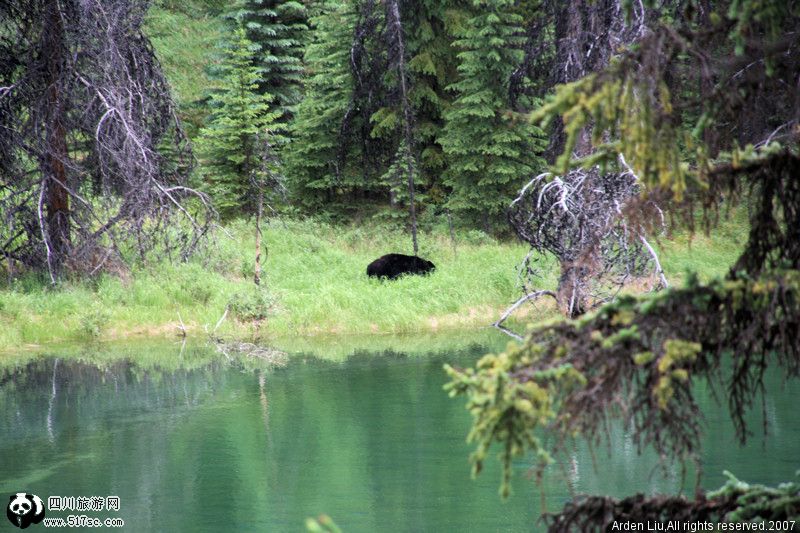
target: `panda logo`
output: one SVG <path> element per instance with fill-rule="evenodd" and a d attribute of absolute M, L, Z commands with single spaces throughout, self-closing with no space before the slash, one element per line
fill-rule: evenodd
<path fill-rule="evenodd" d="M 10 497 L 10 501 L 7 507 L 7 516 L 12 523 L 19 528 L 24 529 L 33 523 L 38 524 L 43 520 L 45 514 L 43 502 L 37 495 L 21 492 Z"/>

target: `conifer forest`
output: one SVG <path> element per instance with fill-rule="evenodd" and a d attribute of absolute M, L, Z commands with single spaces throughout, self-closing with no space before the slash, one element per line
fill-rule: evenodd
<path fill-rule="evenodd" d="M 156 373 L 159 388 L 204 367 L 208 377 L 231 367 L 250 376 L 269 433 L 283 416 L 270 391 L 313 351 L 352 362 L 363 355 L 359 337 L 381 362 L 424 345 L 418 352 L 458 352 L 457 336 L 490 335 L 474 357 L 433 358 L 434 403 L 409 409 L 403 417 L 464 416 L 459 431 L 433 439 L 452 443 L 471 485 L 491 481 L 492 491 L 479 504 L 497 514 L 530 486 L 538 495 L 521 505 L 537 515 L 522 530 L 560 532 L 635 530 L 641 526 L 665 531 L 800 530 L 800 424 L 776 422 L 776 402 L 789 405 L 800 380 L 800 1 L 786 0 L 3 0 L 0 4 L 0 412 L 41 384 L 51 441 L 59 371 L 76 385 L 120 370 L 102 346 L 165 337 L 183 339 L 177 367 L 164 356 L 131 356 L 131 396 Z M 377 499 L 375 524 L 366 525 L 339 500 L 325 500 L 291 531 L 463 531 L 473 527 L 413 518 L 405 496 Z M 650 476 L 672 476 L 681 487 L 673 494 L 633 484 L 587 493 L 575 472 L 602 477 L 604 458 L 617 450 L 623 437 L 633 456 L 656 457 Z M 775 438 L 794 458 L 782 459 L 782 478 L 746 478 L 748 463 L 718 466 L 709 459 L 723 447 L 757 447 Z M 17 528 L 36 523 L 20 504 L 23 481 L 40 479 L 0 459 L 0 490 L 12 494 L 8 517 Z M 240 516 L 225 520 L 236 531 L 284 530 L 286 523 L 249 522 Z M 23 435 L 20 419 L 0 416 L 0 434 Z M 246 418 L 228 430 L 233 447 L 247 441 Z M 473 521 L 474 530 L 518 530 L 481 511 L 491 527 Z M 549 481 L 558 477 L 567 494 L 547 500 Z M 254 476 L 243 478 L 253 495 L 271 484 Z M 307 408 L 287 417 L 286 435 L 297 429 Z M 158 530 L 155 513 L 151 524 L 125 518 L 133 530 Z M 0 456 L 24 445 L 0 436 Z M 715 440 L 717 420 L 731 429 L 725 443 Z M 706 399 L 723 412 L 709 426 Z M 726 480 L 711 489 L 705 480 L 726 470 Z M 288 393 L 294 407 L 307 392 L 300 386 Z M 183 366 L 193 349 L 208 358 Z M 370 420 L 370 431 L 383 427 L 383 415 Z M 85 355 L 64 356 L 80 344 Z M 286 348 L 308 340 L 315 348 Z"/>

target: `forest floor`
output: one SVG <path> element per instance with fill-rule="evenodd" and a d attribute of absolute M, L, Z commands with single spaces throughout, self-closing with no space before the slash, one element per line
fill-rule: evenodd
<path fill-rule="evenodd" d="M 456 232 L 455 250 L 445 227 L 420 234 L 420 255 L 435 262 L 437 269 L 431 276 L 410 276 L 386 282 L 366 277 L 366 265 L 378 256 L 391 252 L 410 253 L 410 240 L 406 233 L 369 222 L 348 226 L 335 226 L 312 220 L 273 220 L 265 232 L 266 255 L 262 286 L 258 290 L 252 282 L 254 247 L 253 228 L 244 221 L 231 223 L 186 264 L 154 263 L 120 275 L 105 274 L 90 280 L 67 280 L 53 290 L 40 276 L 24 275 L 10 284 L 0 280 L 0 352 L 62 342 L 184 335 L 197 338 L 212 332 L 216 336 L 267 341 L 280 337 L 353 336 L 469 331 L 491 324 L 521 294 L 516 271 L 528 248 L 514 241 L 499 241 L 475 230 Z M 676 284 L 691 270 L 706 278 L 723 274 L 736 258 L 748 232 L 744 214 L 737 212 L 718 226 L 709 236 L 697 232 L 690 240 L 685 231 L 661 238 L 656 245 L 669 279 Z M 552 307 L 520 308 L 515 326 L 555 316 Z M 541 288 L 555 288 L 557 271 L 555 264 L 537 286 Z"/>

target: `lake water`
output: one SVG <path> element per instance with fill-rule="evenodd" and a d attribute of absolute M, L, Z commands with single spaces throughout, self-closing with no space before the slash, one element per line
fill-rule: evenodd
<path fill-rule="evenodd" d="M 527 462 L 518 461 L 512 498 L 503 502 L 498 495 L 499 470 L 493 458 L 477 480 L 470 479 L 466 434 L 471 423 L 462 398 L 450 399 L 443 391 L 445 363 L 468 366 L 487 351 L 501 349 L 507 340 L 488 336 L 480 344 L 448 349 L 439 343 L 429 351 L 417 344 L 410 353 L 389 350 L 348 352 L 339 345 L 335 357 L 326 357 L 324 344 L 311 353 L 294 354 L 286 367 L 270 369 L 255 365 L 232 364 L 209 348 L 197 347 L 181 351 L 174 344 L 74 349 L 40 355 L 0 356 L 0 494 L 28 491 L 42 496 L 119 496 L 119 512 L 49 512 L 48 516 L 86 515 L 123 518 L 126 531 L 208 532 L 227 531 L 304 531 L 304 518 L 328 513 L 345 532 L 402 531 L 538 531 L 542 499 L 538 486 L 526 477 Z M 771 375 L 767 387 L 766 412 L 770 435 L 762 439 L 760 406 L 749 418 L 756 435 L 744 448 L 736 445 L 728 413 L 703 392 L 699 400 L 706 414 L 703 460 L 703 487 L 720 487 L 725 469 L 750 482 L 775 483 L 791 479 L 800 465 L 800 418 L 797 410 L 798 384 L 782 387 L 779 375 Z M 569 485 L 577 491 L 622 496 L 639 491 L 677 493 L 682 485 L 677 467 L 663 475 L 652 452 L 639 456 L 624 431 L 615 427 L 611 433 L 612 450 L 591 453 L 583 446 L 544 479 L 544 503 L 549 510 L 558 510 L 569 496 Z M 683 487 L 691 494 L 694 479 L 690 476 Z"/>

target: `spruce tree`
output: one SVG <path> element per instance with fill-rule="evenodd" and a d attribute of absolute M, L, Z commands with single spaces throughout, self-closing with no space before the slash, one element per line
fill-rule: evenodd
<path fill-rule="evenodd" d="M 445 89 L 457 80 L 457 51 L 452 45 L 453 35 L 464 17 L 465 9 L 453 2 L 409 3 L 402 12 L 409 57 L 407 65 L 412 81 L 409 94 L 414 111 L 415 125 L 414 131 L 419 163 L 419 177 L 417 184 L 420 190 L 420 200 L 434 204 L 441 204 L 446 196 L 440 178 L 446 167 L 446 161 L 439 140 L 444 124 L 444 111 L 452 100 L 452 95 Z"/>
<path fill-rule="evenodd" d="M 279 144 L 283 139 L 276 131 L 282 128 L 277 119 L 281 116 L 280 110 L 270 110 L 271 95 L 258 93 L 259 82 L 263 80 L 258 67 L 252 63 L 255 49 L 242 26 L 235 30 L 233 38 L 225 50 L 220 66 L 221 86 L 211 97 L 211 115 L 197 142 L 198 155 L 205 170 L 205 181 L 209 192 L 222 216 L 231 216 L 242 211 L 251 212 L 257 209 L 256 202 L 258 195 L 256 174 L 265 171 L 258 139 L 267 137 L 271 145 Z"/>
<path fill-rule="evenodd" d="M 302 93 L 301 88 L 303 69 L 302 61 L 304 42 L 307 31 L 307 15 L 305 6 L 300 2 L 293 0 L 237 0 L 226 16 L 233 22 L 234 26 L 243 25 L 247 38 L 252 42 L 253 58 L 253 65 L 257 67 L 260 77 L 258 84 L 258 92 L 262 94 L 271 94 L 274 98 L 270 105 L 272 109 L 277 109 L 281 111 L 283 121 L 287 121 L 292 115 L 293 109 L 301 99 Z"/>
<path fill-rule="evenodd" d="M 444 123 L 443 112 L 452 98 L 446 88 L 457 80 L 456 63 L 456 51 L 451 45 L 453 38 L 449 27 L 456 26 L 458 19 L 463 17 L 464 11 L 448 2 L 424 3 L 408 3 L 398 6 L 402 32 L 395 31 L 387 18 L 382 32 L 373 36 L 385 50 L 388 61 L 380 92 L 382 105 L 372 116 L 370 136 L 383 142 L 387 161 L 394 167 L 398 154 L 404 153 L 403 144 L 409 144 L 404 137 L 405 107 L 409 105 L 413 121 L 412 135 L 413 153 L 418 164 L 416 184 L 421 193 L 433 192 L 431 199 L 435 202 L 443 200 L 439 178 L 445 167 L 445 160 L 438 138 Z M 390 167 L 384 175 L 391 178 L 381 182 L 389 190 L 392 207 L 409 200 L 409 195 L 398 190 L 395 181 L 396 176 Z M 398 34 L 402 39 L 404 51 L 403 68 L 406 85 L 407 102 L 402 97 L 401 80 L 397 70 L 399 62 L 397 47 Z"/>
<path fill-rule="evenodd" d="M 290 134 L 294 140 L 286 154 L 287 175 L 291 177 L 289 186 L 295 199 L 309 207 L 317 207 L 322 200 L 332 201 L 334 193 L 360 184 L 357 173 L 351 175 L 341 163 L 339 156 L 341 139 L 340 134 L 342 123 L 351 102 L 353 93 L 353 81 L 350 69 L 350 52 L 356 20 L 356 14 L 351 2 L 327 1 L 322 4 L 319 14 L 310 19 L 314 32 L 314 41 L 308 45 L 305 55 L 308 76 L 305 82 L 305 97 L 297 107 Z M 350 160 L 358 159 L 351 154 Z"/>
<path fill-rule="evenodd" d="M 538 155 L 546 145 L 543 132 L 531 124 L 524 115 L 510 109 L 508 91 L 509 77 L 522 59 L 521 17 L 513 12 L 513 0 L 474 0 L 474 14 L 458 32 L 459 39 L 452 44 L 462 50 L 458 55 L 459 81 L 448 87 L 458 95 L 445 114 L 446 123 L 440 139 L 448 165 L 443 177 L 446 185 L 450 188 L 449 208 L 476 221 L 480 220 L 488 230 L 492 221 L 500 220 L 511 200 L 530 176 L 546 163 Z"/>

